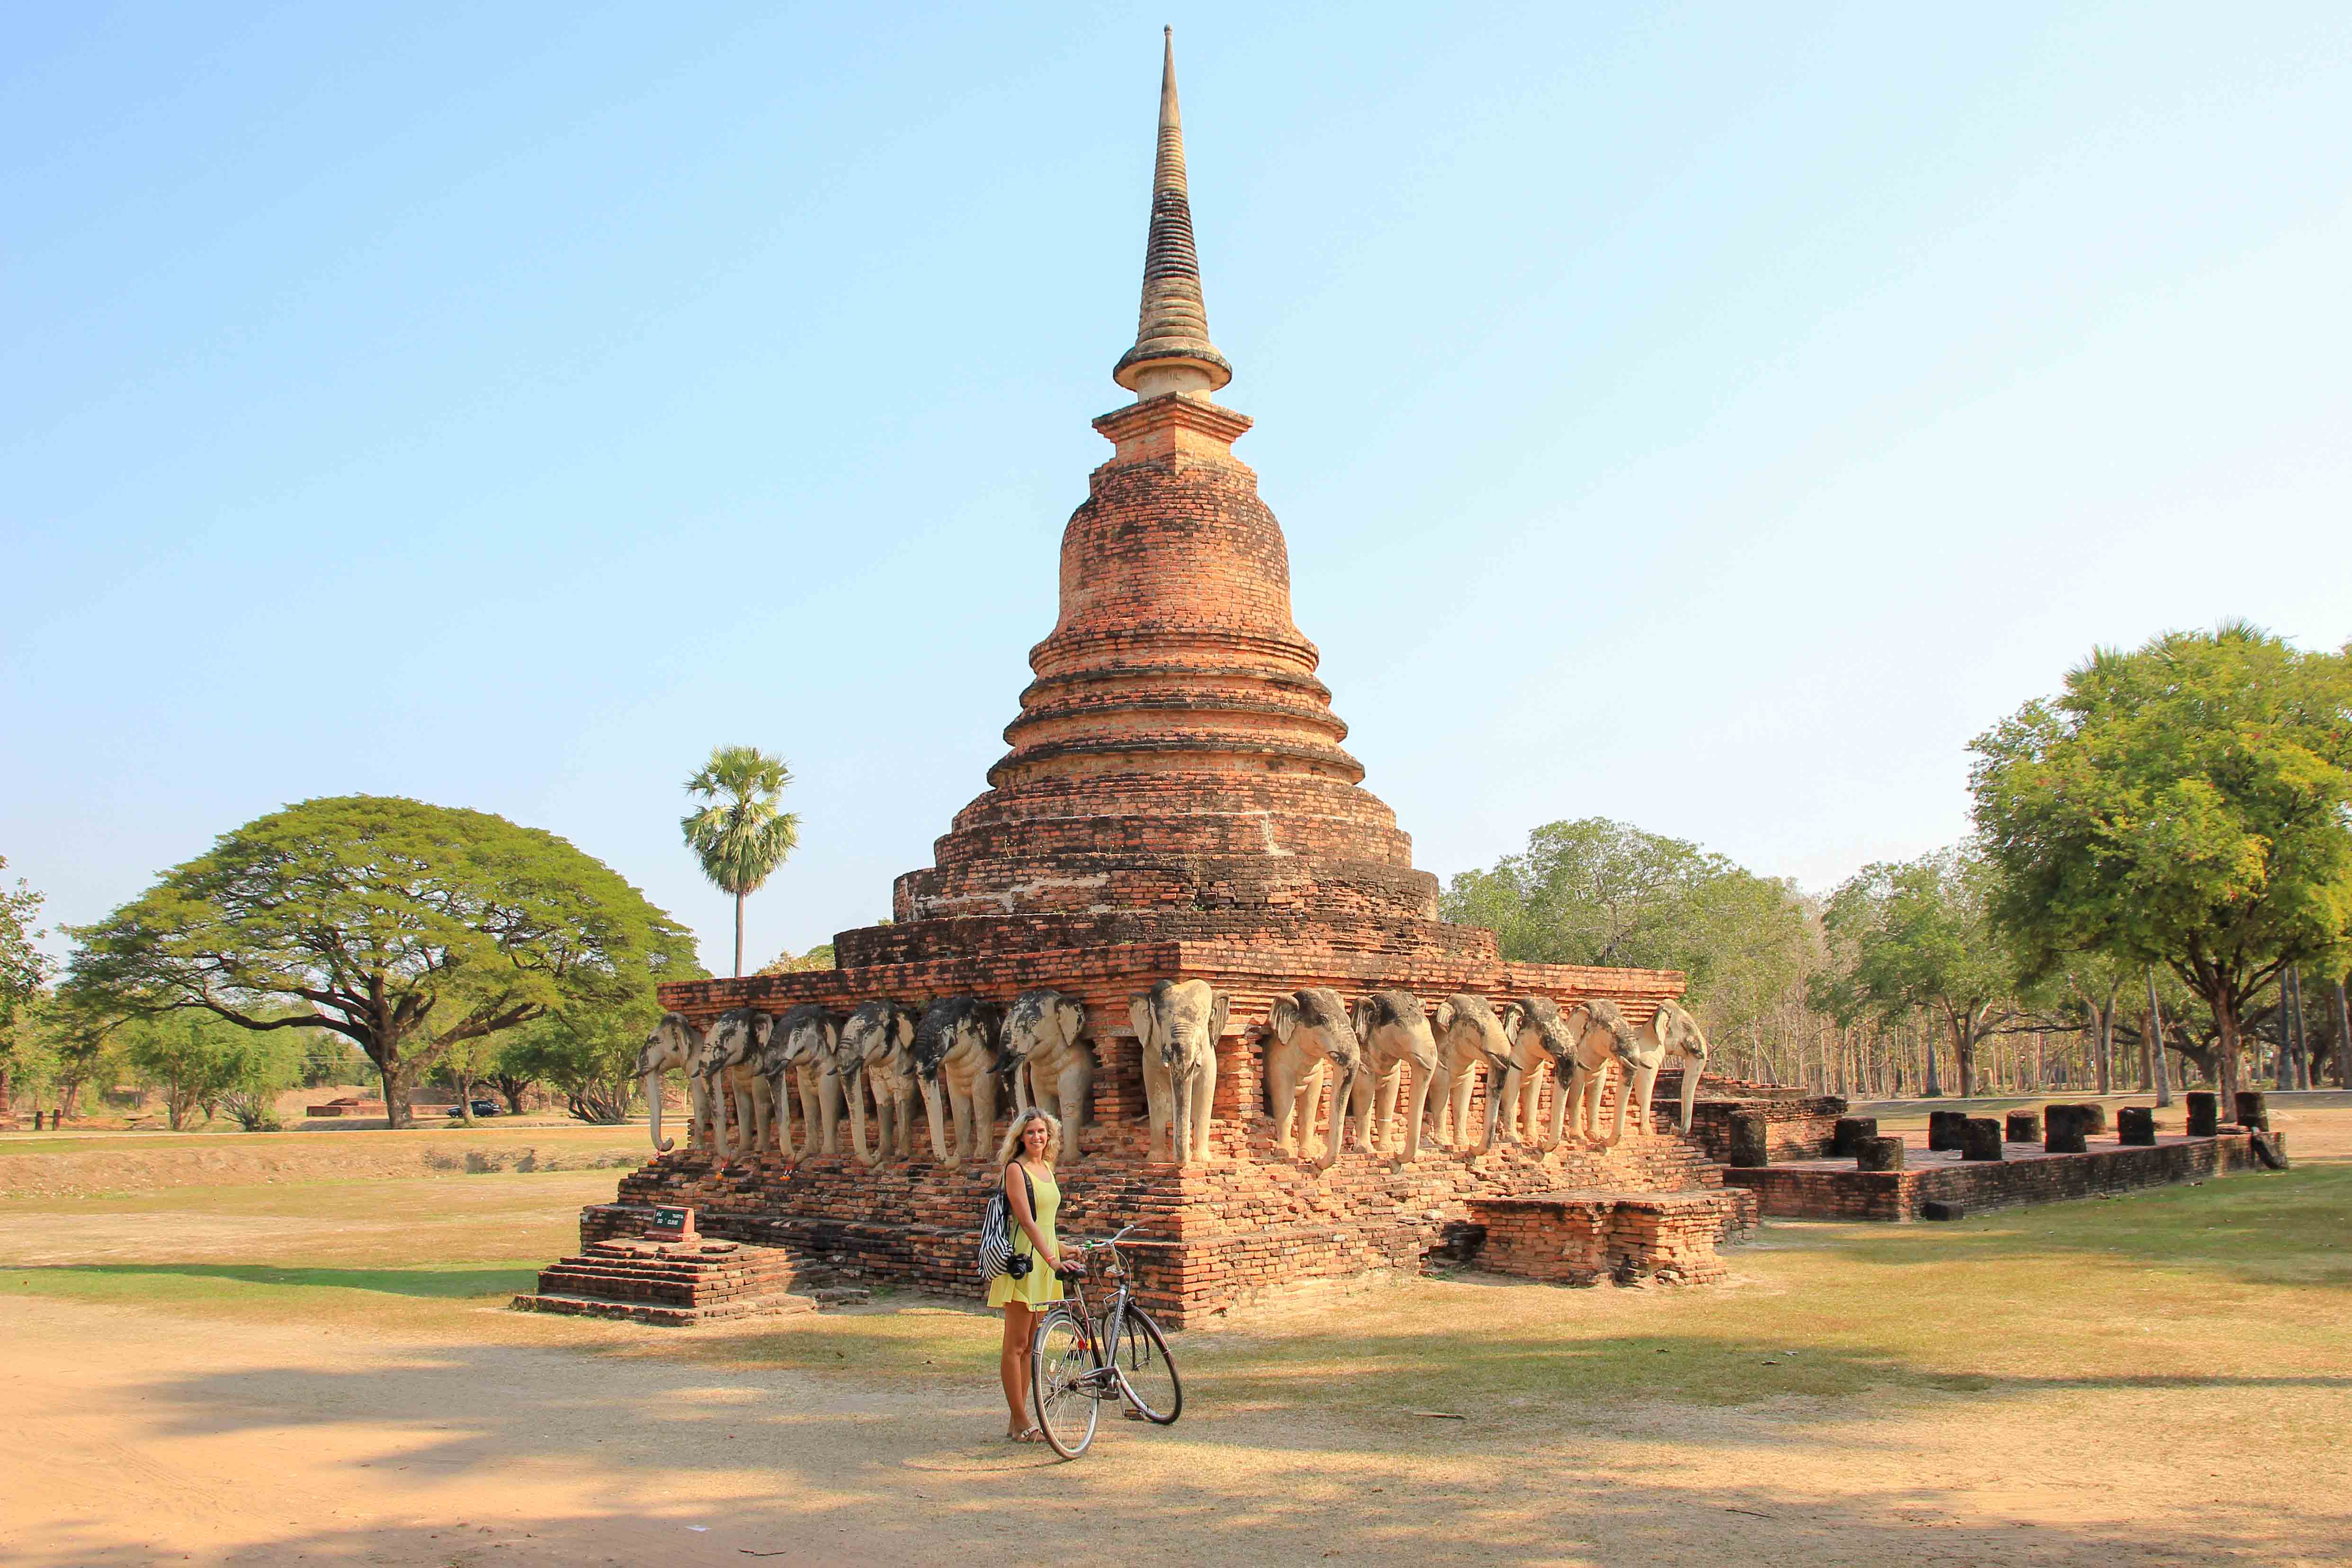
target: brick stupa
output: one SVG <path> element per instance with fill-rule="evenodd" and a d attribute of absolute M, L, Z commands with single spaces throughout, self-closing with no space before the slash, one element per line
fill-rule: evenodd
<path fill-rule="evenodd" d="M 1112 373 L 1135 401 L 1093 421 L 1113 446 L 1064 534 L 1057 625 L 1029 656 L 1034 674 L 987 784 L 935 845 L 935 864 L 897 879 L 892 923 L 837 933 L 837 968 L 664 986 L 664 1003 L 703 1026 L 730 1006 L 853 1005 L 877 996 L 915 1003 L 967 992 L 999 1003 L 1046 984 L 1084 998 L 1098 1067 L 1087 1154 L 1069 1180 L 1070 1224 L 1080 1230 L 1141 1218 L 1156 1239 L 1148 1293 L 1181 1322 L 1287 1281 L 1412 1262 L 1477 1198 L 1575 1188 L 1644 1194 L 1706 1189 L 1696 1226 L 1717 1224 L 1720 1177 L 1694 1143 L 1647 1137 L 1607 1154 L 1468 1156 L 1434 1148 L 1407 1170 L 1355 1152 L 1325 1175 L 1275 1152 L 1262 1101 L 1259 1031 L 1274 996 L 1306 986 L 1405 988 L 1432 1004 L 1454 992 L 1615 1000 L 1638 1022 L 1683 988 L 1678 973 L 1505 963 L 1491 932 L 1437 921 L 1437 886 L 1348 751 L 1311 644 L 1292 621 L 1286 543 L 1234 444 L 1252 422 L 1212 400 L 1233 371 L 1210 340 L 1191 220 L 1171 46 L 1165 60 L 1139 333 Z M 984 1173 L 822 1157 L 755 1179 L 681 1149 L 624 1182 L 623 1205 L 692 1203 L 710 1233 L 814 1247 L 886 1276 L 950 1286 L 965 1277 Z M 1228 994 L 1231 1034 L 1220 1045 L 1213 1163 L 1182 1170 L 1145 1158 L 1144 1097 L 1127 1004 L 1156 980 L 1196 978 Z M 631 1211 L 596 1209 L 583 1222 L 592 1237 L 635 1224 Z"/>

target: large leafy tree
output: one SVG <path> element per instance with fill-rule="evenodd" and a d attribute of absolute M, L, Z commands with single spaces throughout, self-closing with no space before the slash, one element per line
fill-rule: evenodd
<path fill-rule="evenodd" d="M 79 944 L 63 993 L 92 1027 L 175 1012 L 203 1012 L 253 1031 L 323 1028 L 359 1045 L 381 1073 L 392 1125 L 407 1125 L 406 1091 L 453 1047 L 530 1022 L 558 1007 L 619 1004 L 649 996 L 657 980 L 696 976 L 688 933 L 607 867 L 557 837 L 491 815 L 388 797 L 358 796 L 307 801 L 246 824 L 100 922 L 72 931 Z"/>
<path fill-rule="evenodd" d="M 2238 1088 L 2247 1007 L 2293 963 L 2340 973 L 2352 936 L 2352 652 L 2307 653 L 2246 624 L 2226 624 L 2211 633 L 2168 633 L 2129 653 L 2103 648 L 2068 675 L 2061 696 L 2032 703 L 1977 740 L 1970 784 L 1985 852 L 2004 872 L 1996 915 L 2032 946 L 2053 952 L 2095 951 L 2167 967 L 2211 1012 L 2225 1092 Z"/>
<path fill-rule="evenodd" d="M 698 807 L 680 820 L 683 836 L 709 880 L 734 899 L 734 974 L 742 974 L 743 900 L 764 883 L 797 845 L 799 816 L 781 810 L 782 793 L 793 781 L 784 761 L 747 746 L 719 746 L 685 787 Z"/>
<path fill-rule="evenodd" d="M 1447 921 L 1493 929 L 1506 958 L 1521 961 L 1681 969 L 1688 977 L 1688 1000 L 1711 1033 L 1743 1027 L 1772 1009 L 1816 959 L 1816 943 L 1803 902 L 1789 885 L 1757 876 L 1698 846 L 1599 817 L 1550 824 L 1531 832 L 1526 851 L 1452 879 L 1442 903 Z"/>
<path fill-rule="evenodd" d="M 20 1048 L 29 1055 L 30 1015 L 51 973 L 51 962 L 37 944 L 45 932 L 33 927 L 44 898 L 19 879 L 13 889 L 0 885 L 0 1116 L 9 1111 L 13 1079 L 23 1065 L 18 1062 Z M 0 857 L 0 872 L 6 868 L 5 857 Z"/>
<path fill-rule="evenodd" d="M 501 1073 L 519 1081 L 545 1081 L 564 1095 L 570 1114 L 586 1122 L 614 1124 L 627 1118 L 641 1083 L 636 1071 L 639 1049 L 661 1011 L 650 996 L 643 1002 L 617 1007 L 553 1011 L 502 1039 L 498 1065 Z"/>
<path fill-rule="evenodd" d="M 1979 853 L 1967 846 L 1904 863 L 1878 863 L 1866 867 L 1834 891 L 1823 913 L 1824 926 L 1848 962 L 1814 979 L 1815 1003 L 1843 1021 L 1865 1014 L 1891 1021 L 1916 1010 L 1927 1012 L 1944 1026 L 1957 1068 L 1961 1096 L 1974 1095 L 1978 1047 L 2017 1015 L 2021 979 L 2015 959 L 1990 918 L 1995 878 Z"/>

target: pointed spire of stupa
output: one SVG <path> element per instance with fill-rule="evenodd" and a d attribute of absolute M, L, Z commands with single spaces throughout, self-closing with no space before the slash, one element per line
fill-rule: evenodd
<path fill-rule="evenodd" d="M 1157 157 L 1137 341 L 1114 367 L 1114 381 L 1137 394 L 1139 401 L 1173 391 L 1217 391 L 1232 380 L 1232 368 L 1209 340 L 1190 211 L 1170 26 L 1166 30 Z"/>

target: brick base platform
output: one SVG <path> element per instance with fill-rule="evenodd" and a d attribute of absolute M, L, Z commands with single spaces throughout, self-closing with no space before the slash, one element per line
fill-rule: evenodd
<path fill-rule="evenodd" d="M 1096 1130 L 1085 1158 L 1063 1169 L 1062 1235 L 1097 1237 L 1134 1223 L 1129 1243 L 1138 1294 L 1171 1326 L 1196 1324 L 1289 1288 L 1381 1270 L 1418 1270 L 1424 1257 L 1496 1220 L 1479 1217 L 1473 1205 L 1510 1197 L 1557 1198 L 1562 1192 L 1607 1194 L 1605 1259 L 1594 1253 L 1591 1271 L 1697 1279 L 1717 1278 L 1714 1246 L 1753 1226 L 1754 1199 L 1725 1191 L 1722 1169 L 1680 1135 L 1632 1133 L 1614 1150 L 1450 1152 L 1428 1142 L 1413 1163 L 1351 1149 L 1327 1173 L 1276 1152 L 1264 1116 L 1219 1122 L 1212 1162 L 1181 1169 L 1144 1157 L 1142 1127 L 1129 1122 Z M 583 1245 L 640 1226 L 652 1205 L 691 1205 L 705 1234 L 788 1249 L 843 1273 L 954 1296 L 979 1297 L 974 1261 L 979 1215 L 993 1184 L 990 1167 L 946 1169 L 926 1160 L 866 1168 L 846 1159 L 817 1156 L 789 1169 L 773 1156 L 719 1169 L 699 1150 L 660 1155 L 621 1181 L 618 1205 L 592 1205 L 581 1218 Z M 1553 1262 L 1531 1278 L 1567 1278 L 1567 1265 Z"/>
<path fill-rule="evenodd" d="M 1471 1261 L 1486 1269 L 1534 1280 L 1583 1286 L 1602 1282 L 1714 1283 L 1726 1276 L 1716 1249 L 1721 1241 L 1742 1239 L 1753 1230 L 1757 1215 L 1748 1193 L 1735 1189 L 1704 1189 L 1680 1193 L 1552 1193 L 1523 1197 L 1470 1199 L 1465 1205 L 1480 1234 L 1467 1249 Z"/>
<path fill-rule="evenodd" d="M 806 1272 L 788 1250 L 723 1241 L 670 1243 L 589 1237 L 583 1215 L 583 1250 L 540 1272 L 538 1293 L 515 1296 L 515 1309 L 571 1315 L 606 1317 L 667 1326 L 687 1326 L 758 1315 L 775 1315 L 816 1310 L 816 1299 L 794 1291 Z M 630 1233 L 641 1232 L 650 1212 L 628 1215 Z M 621 1215 L 606 1218 L 617 1229 Z"/>
<path fill-rule="evenodd" d="M 1906 1137 L 1905 1171 L 1861 1172 L 1851 1160 L 1820 1159 L 1725 1172 L 1726 1183 L 1755 1193 L 1766 1217 L 1911 1221 L 1932 1201 L 1967 1211 L 2026 1205 L 2169 1184 L 2261 1168 L 2248 1132 L 2226 1131 L 2217 1137 L 2159 1136 L 2153 1145 L 2126 1145 L 2102 1139 L 2082 1153 L 2048 1153 L 2040 1143 L 2005 1143 L 2001 1161 L 1964 1161 L 1958 1151 L 1928 1151 L 1924 1133 Z"/>

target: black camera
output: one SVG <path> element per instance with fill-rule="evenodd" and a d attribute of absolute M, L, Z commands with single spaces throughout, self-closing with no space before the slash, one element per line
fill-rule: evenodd
<path fill-rule="evenodd" d="M 1011 1278 L 1017 1279 L 1025 1279 L 1032 1269 L 1034 1259 L 1027 1254 L 1015 1253 L 1007 1260 L 1006 1272 Z"/>

